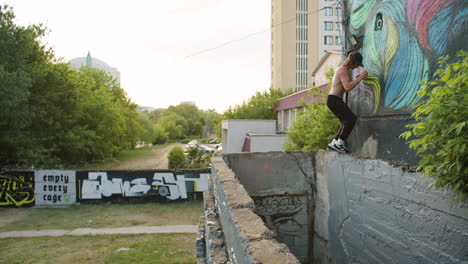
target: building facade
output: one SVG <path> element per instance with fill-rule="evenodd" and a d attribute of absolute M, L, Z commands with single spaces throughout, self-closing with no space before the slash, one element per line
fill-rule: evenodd
<path fill-rule="evenodd" d="M 322 0 L 318 1 L 310 0 L 272 0 L 271 11 L 272 26 L 271 37 L 271 84 L 273 89 L 292 89 L 297 92 L 310 88 L 313 84 L 311 77 L 311 73 L 327 50 L 341 50 L 342 35 L 341 32 L 341 15 L 342 11 L 339 1 L 334 1 Z"/>
<path fill-rule="evenodd" d="M 110 74 L 119 85 L 120 83 L 120 72 L 115 68 L 110 66 L 106 63 L 103 61 L 96 58 L 91 57 L 90 53 L 89 51 L 86 57 L 81 57 L 75 58 L 70 60 L 70 64 L 75 68 L 79 69 L 81 67 L 91 67 L 99 69 L 104 71 Z"/>

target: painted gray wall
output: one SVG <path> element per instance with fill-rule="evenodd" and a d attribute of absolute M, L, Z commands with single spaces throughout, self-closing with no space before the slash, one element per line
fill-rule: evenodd
<path fill-rule="evenodd" d="M 432 181 L 428 178 L 422 178 L 420 173 L 410 172 L 380 160 L 362 159 L 349 155 L 326 151 L 310 152 L 243 153 L 226 155 L 225 159 L 233 170 L 239 180 L 254 199 L 277 193 L 278 197 L 291 196 L 300 192 L 311 193 L 309 204 L 309 215 L 313 243 L 309 243 L 308 247 L 310 259 L 320 263 L 468 263 L 468 205 L 453 201 L 454 194 L 445 190 L 437 191 L 426 188 Z"/>
<path fill-rule="evenodd" d="M 312 253 L 309 249 L 311 244 L 313 225 L 314 201 L 312 197 L 312 190 L 315 182 L 312 151 L 307 154 L 303 152 L 270 152 L 265 154 L 255 153 L 247 153 L 229 154 L 225 156 L 227 162 L 234 172 L 241 183 L 255 202 L 255 211 L 262 219 L 268 228 L 276 233 L 279 241 L 285 243 L 296 257 L 303 263 L 308 263 Z"/>

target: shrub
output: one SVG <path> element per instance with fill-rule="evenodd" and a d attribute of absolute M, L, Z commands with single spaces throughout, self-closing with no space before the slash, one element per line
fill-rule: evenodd
<path fill-rule="evenodd" d="M 416 122 L 406 126 L 411 129 L 401 135 L 407 140 L 411 137 L 416 137 L 409 141 L 409 147 L 415 150 L 421 158 L 418 169 L 423 170 L 425 177 L 432 176 L 436 179 L 430 186 L 434 186 L 436 189 L 450 187 L 458 193 L 457 197 L 462 200 L 466 199 L 468 188 L 468 150 L 467 146 L 468 140 L 468 128 L 467 124 L 468 110 L 468 52 L 460 51 L 453 62 L 449 64 L 449 56 L 444 57 L 439 60 L 439 69 L 435 72 L 433 80 L 423 85 L 417 95 L 425 99 L 415 107 L 415 111 L 412 115 Z"/>
<path fill-rule="evenodd" d="M 211 158 L 214 155 L 211 153 L 206 153 L 199 149 L 195 146 L 196 147 L 190 147 L 188 151 L 187 158 L 187 162 L 186 167 L 189 168 L 205 168 L 210 166 Z"/>
<path fill-rule="evenodd" d="M 173 147 L 169 153 L 168 156 L 168 165 L 169 169 L 184 168 L 185 166 L 185 160 L 186 158 L 183 150 L 180 146 L 176 145 L 178 146 Z"/>
<path fill-rule="evenodd" d="M 324 99 L 321 101 L 317 101 L 305 106 L 306 108 L 305 112 L 300 112 L 298 116 L 287 131 L 287 140 L 285 146 L 285 150 L 312 150 L 325 148 L 331 139 L 335 136 L 340 124 L 339 121 L 328 108 L 326 104 L 326 98 L 327 94 L 323 91 L 315 87 L 311 92 L 311 97 L 318 97 Z"/>

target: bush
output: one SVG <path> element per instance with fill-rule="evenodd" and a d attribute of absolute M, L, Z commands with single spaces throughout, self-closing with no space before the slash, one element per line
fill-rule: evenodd
<path fill-rule="evenodd" d="M 305 112 L 300 112 L 298 116 L 287 131 L 287 140 L 285 146 L 285 150 L 312 150 L 325 148 L 329 142 L 335 135 L 340 125 L 339 121 L 328 108 L 326 104 L 326 98 L 327 94 L 323 91 L 315 87 L 311 92 L 311 97 L 320 97 L 324 100 L 315 102 L 305 106 L 306 108 Z"/>
<path fill-rule="evenodd" d="M 409 147 L 415 150 L 421 158 L 418 169 L 423 170 L 425 177 L 432 176 L 436 179 L 430 186 L 434 186 L 436 189 L 450 187 L 458 193 L 457 197 L 463 201 L 467 198 L 468 186 L 468 150 L 467 146 L 468 140 L 468 128 L 467 124 L 468 110 L 468 52 L 460 51 L 454 61 L 450 64 L 448 56 L 439 59 L 439 69 L 435 72 L 433 80 L 423 85 L 417 95 L 425 99 L 415 107 L 415 111 L 412 115 L 416 122 L 406 126 L 411 129 L 401 135 L 407 140 L 412 136 L 417 137 L 409 141 Z"/>
<path fill-rule="evenodd" d="M 176 146 L 172 148 L 168 155 L 168 165 L 169 169 L 184 168 L 185 166 L 185 160 L 186 158 L 183 150 L 180 146 Z"/>
<path fill-rule="evenodd" d="M 190 147 L 188 151 L 187 158 L 187 162 L 186 167 L 189 168 L 205 168 L 210 166 L 211 158 L 214 155 L 211 153 L 206 153 L 201 150 L 197 147 L 196 146 L 194 147 Z"/>

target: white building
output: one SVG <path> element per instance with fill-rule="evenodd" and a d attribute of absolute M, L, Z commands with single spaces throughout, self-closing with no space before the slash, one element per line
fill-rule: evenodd
<path fill-rule="evenodd" d="M 283 146 L 285 142 L 285 134 L 276 134 L 276 120 L 222 120 L 222 143 L 223 153 L 255 152 L 279 151 L 284 150 Z"/>
<path fill-rule="evenodd" d="M 342 9 L 340 5 L 341 1 L 331 0 L 272 0 L 271 5 L 272 18 L 271 49 L 271 86 L 275 89 L 292 89 L 297 92 L 313 87 L 311 77 L 312 71 L 318 64 L 320 60 L 328 50 L 341 50 L 342 35 L 341 24 L 341 19 Z"/>
<path fill-rule="evenodd" d="M 91 67 L 99 69 L 104 71 L 108 73 L 115 79 L 118 84 L 120 84 L 120 72 L 115 68 L 110 66 L 106 63 L 96 58 L 92 58 L 90 54 L 90 52 L 89 51 L 87 55 L 88 56 L 84 57 L 75 58 L 69 61 L 72 67 L 78 69 L 82 67 Z"/>

